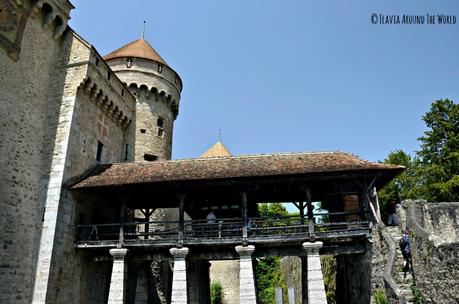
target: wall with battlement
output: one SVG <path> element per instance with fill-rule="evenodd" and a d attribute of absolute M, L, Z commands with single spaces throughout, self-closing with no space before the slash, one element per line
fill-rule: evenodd
<path fill-rule="evenodd" d="M 459 220 L 459 202 L 443 203 L 428 203 L 425 201 L 413 201 L 409 200 L 404 202 L 397 209 L 397 213 L 401 222 L 401 227 L 408 227 L 411 231 L 411 250 L 413 263 L 413 267 L 417 285 L 423 295 L 433 303 L 459 303 L 459 292 L 457 288 L 457 282 L 459 282 L 459 268 L 457 262 L 459 259 L 459 242 L 458 238 L 459 234 L 458 224 Z"/>
<path fill-rule="evenodd" d="M 5 1 L 14 15 L 10 28 L 0 28 L 0 87 L 0 152 L 2 156 L 0 160 L 0 236 L 0 303 L 29 303 L 32 291 L 36 254 L 38 250 L 38 231 L 42 224 L 44 202 L 51 161 L 49 138 L 56 134 L 55 126 L 58 118 L 48 114 L 58 107 L 62 97 L 63 83 L 58 81 L 65 72 L 58 66 L 67 61 L 69 50 L 68 41 L 64 32 L 70 7 L 67 1 Z M 20 48 L 12 48 L 7 41 L 17 41 Z"/>
<path fill-rule="evenodd" d="M 97 163 L 112 163 L 133 160 L 133 152 L 129 152 L 129 147 L 134 147 L 134 137 L 125 136 L 135 116 L 135 98 L 109 68 L 105 64 L 102 59 L 92 47 L 72 32 L 71 60 L 66 71 L 64 97 L 59 112 L 54 114 L 60 117 L 53 155 L 49 194 L 51 190 L 55 195 L 47 197 L 46 203 L 45 220 L 40 241 L 41 249 L 37 265 L 36 287 L 33 300 L 51 303 L 102 303 L 106 300 L 103 291 L 108 289 L 110 268 L 100 263 L 95 263 L 93 258 L 82 252 L 75 252 L 74 245 L 77 224 L 81 219 L 98 217 L 101 222 L 105 217 L 116 214 L 115 209 L 106 199 L 99 197 L 79 199 L 78 194 L 68 191 L 65 186 L 70 184 L 93 168 Z M 97 289 L 85 287 L 84 279 L 91 281 L 92 277 L 101 278 L 93 283 L 98 284 Z M 112 222 L 114 218 L 105 219 Z"/>

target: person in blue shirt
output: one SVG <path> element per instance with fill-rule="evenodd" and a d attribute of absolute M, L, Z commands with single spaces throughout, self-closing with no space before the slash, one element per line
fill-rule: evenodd
<path fill-rule="evenodd" d="M 399 242 L 400 247 L 402 254 L 404 260 L 403 265 L 404 278 L 406 278 L 406 274 L 409 270 L 410 271 L 411 258 L 410 245 L 409 230 L 410 229 L 406 228 L 402 237 Z"/>

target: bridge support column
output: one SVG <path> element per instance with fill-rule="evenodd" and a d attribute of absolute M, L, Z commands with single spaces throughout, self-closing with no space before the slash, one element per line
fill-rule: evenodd
<path fill-rule="evenodd" d="M 186 263 L 185 258 L 189 251 L 189 249 L 185 247 L 180 248 L 171 248 L 170 252 L 174 259 L 173 275 L 172 288 L 172 295 L 171 304 L 188 304 L 187 284 Z"/>
<path fill-rule="evenodd" d="M 239 295 L 240 303 L 249 304 L 256 304 L 256 296 L 254 276 L 252 258 L 252 254 L 256 248 L 252 245 L 246 246 L 236 246 L 235 248 L 240 257 L 240 276 L 239 281 L 240 286 Z"/>
<path fill-rule="evenodd" d="M 204 261 L 191 261 L 187 263 L 187 275 L 189 303 L 194 304 L 210 304 L 210 278 L 209 274 L 210 264 L 208 261 Z"/>
<path fill-rule="evenodd" d="M 110 287 L 109 291 L 108 304 L 118 304 L 125 303 L 126 295 L 126 278 L 127 268 L 125 260 L 126 255 L 128 251 L 126 248 L 110 249 L 109 252 L 113 257 L 113 262 L 111 278 Z"/>
<path fill-rule="evenodd" d="M 307 290 L 307 303 L 310 304 L 327 304 L 327 301 L 325 292 L 323 276 L 321 268 L 320 257 L 319 251 L 322 246 L 322 242 L 316 242 L 312 243 L 303 243 L 303 247 L 307 254 L 307 289 L 302 291 L 303 293 Z M 306 272 L 302 271 L 303 276 Z"/>
<path fill-rule="evenodd" d="M 367 252 L 359 254 L 337 255 L 337 274 L 336 279 L 337 303 L 342 304 L 359 304 L 370 303 L 371 298 L 370 294 L 371 290 L 371 274 L 372 266 L 371 268 L 372 249 L 371 244 L 367 243 Z"/>

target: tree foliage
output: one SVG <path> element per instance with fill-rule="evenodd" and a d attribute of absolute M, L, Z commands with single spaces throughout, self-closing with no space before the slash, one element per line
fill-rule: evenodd
<path fill-rule="evenodd" d="M 221 284 L 217 282 L 212 282 L 210 287 L 211 299 L 211 304 L 222 304 L 223 299 L 223 295 L 222 288 Z"/>
<path fill-rule="evenodd" d="M 260 216 L 262 217 L 266 217 L 273 218 L 281 216 L 286 216 L 289 214 L 287 210 L 283 205 L 282 203 L 261 203 L 258 208 Z"/>
<path fill-rule="evenodd" d="M 337 267 L 335 257 L 331 255 L 321 256 L 321 262 L 325 288 L 327 300 L 327 304 L 337 304 L 336 293 L 336 279 Z"/>
<path fill-rule="evenodd" d="M 417 182 L 416 171 L 416 165 L 409 154 L 408 154 L 402 150 L 396 150 L 389 153 L 388 157 L 383 161 L 385 164 L 400 165 L 405 166 L 406 170 L 396 178 L 392 181 L 383 189 L 378 193 L 380 200 L 385 203 L 390 199 L 395 199 L 393 200 L 399 201 L 410 198 L 415 198 L 417 195 L 417 190 L 416 186 Z"/>
<path fill-rule="evenodd" d="M 446 99 L 435 101 L 432 105 L 430 111 L 423 116 L 423 119 L 429 129 L 424 135 L 417 140 L 421 140 L 421 150 L 417 152 L 419 164 L 419 170 L 418 174 L 419 180 L 420 196 L 429 201 L 459 201 L 459 104 L 456 104 L 452 101 Z"/>
<path fill-rule="evenodd" d="M 431 202 L 446 201 L 459 201 L 459 105 L 447 99 L 443 100 L 438 100 L 431 104 L 431 108 L 422 118 L 429 129 L 423 134 L 425 135 L 417 139 L 421 142 L 421 150 L 417 151 L 415 156 L 412 157 L 402 150 L 391 151 L 383 163 L 401 165 L 406 166 L 406 171 L 395 179 L 379 192 L 379 196 L 383 206 L 391 198 L 396 200 L 413 199 L 424 199 Z"/>
<path fill-rule="evenodd" d="M 267 258 L 260 259 L 256 267 L 256 273 L 257 289 L 259 304 L 275 304 L 275 293 L 276 287 L 282 287 L 284 295 L 286 292 L 286 285 L 280 271 L 280 257 L 265 257 Z"/>
<path fill-rule="evenodd" d="M 285 281 L 282 276 L 280 270 L 280 257 L 268 257 L 259 260 L 256 267 L 256 275 L 257 289 L 259 304 L 275 304 L 275 293 L 276 287 L 280 287 L 283 289 L 283 293 L 286 293 L 286 288 Z M 263 217 L 275 218 L 281 216 L 287 216 L 288 212 L 282 203 L 263 203 L 258 205 L 259 215 Z"/>

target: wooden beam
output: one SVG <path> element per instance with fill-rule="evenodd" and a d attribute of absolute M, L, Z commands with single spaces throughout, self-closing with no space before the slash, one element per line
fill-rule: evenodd
<path fill-rule="evenodd" d="M 312 200 L 311 191 L 309 187 L 304 187 L 303 190 L 304 190 L 306 195 L 307 211 L 309 223 L 308 222 L 309 232 L 309 237 L 311 242 L 314 242 L 315 240 L 314 222 L 313 209 Z"/>
<path fill-rule="evenodd" d="M 241 192 L 241 209 L 242 215 L 241 213 L 242 227 L 242 233 L 243 245 L 247 245 L 248 243 L 248 232 L 247 225 L 248 227 L 247 210 L 247 196 L 246 192 Z"/>
<path fill-rule="evenodd" d="M 123 198 L 121 198 L 120 201 L 120 222 L 119 237 L 119 241 L 117 247 L 117 248 L 121 248 L 123 247 L 124 239 L 124 226 L 125 222 L 126 206 L 126 200 Z"/>
<path fill-rule="evenodd" d="M 178 246 L 179 248 L 182 247 L 183 243 L 184 235 L 184 210 L 185 194 L 180 194 L 179 197 L 179 220 L 178 239 Z"/>
<path fill-rule="evenodd" d="M 305 206 L 304 202 L 299 202 L 299 208 L 298 206 L 300 217 L 300 222 L 302 226 L 304 223 L 304 212 Z"/>

